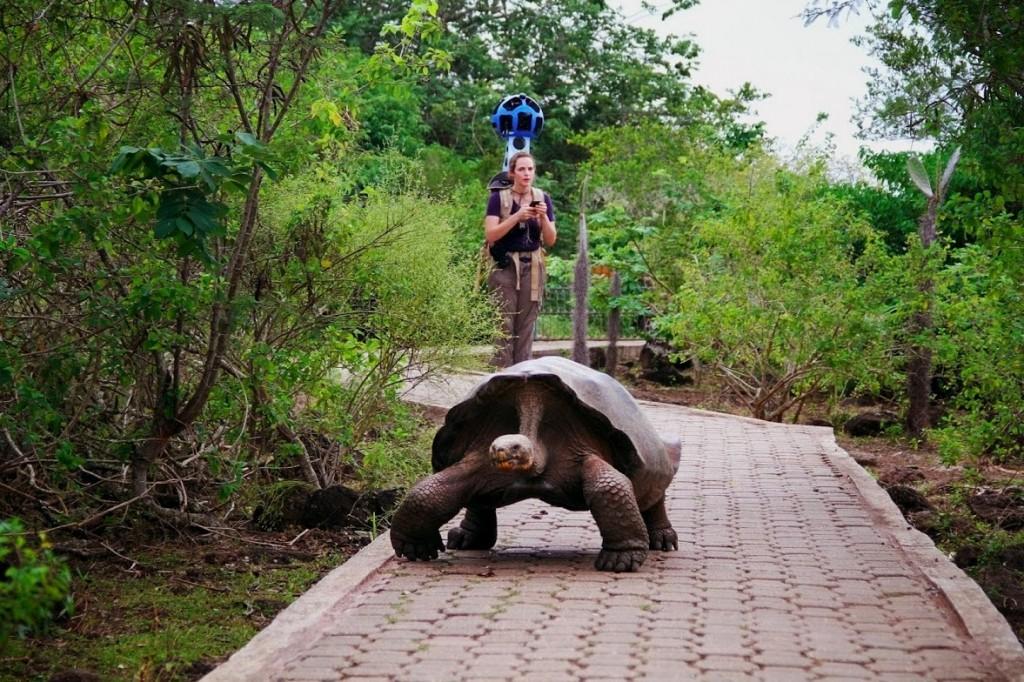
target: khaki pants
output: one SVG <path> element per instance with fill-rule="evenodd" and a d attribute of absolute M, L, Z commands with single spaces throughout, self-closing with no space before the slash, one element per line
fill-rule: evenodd
<path fill-rule="evenodd" d="M 518 280 L 519 287 L 517 291 L 517 275 L 514 263 L 503 269 L 492 269 L 488 279 L 489 288 L 493 291 L 497 292 L 503 317 L 504 336 L 492 360 L 492 365 L 500 368 L 531 359 L 534 328 L 542 301 L 531 301 L 531 282 L 532 268 L 539 268 L 539 289 L 542 295 L 546 279 L 546 273 L 541 255 L 538 250 L 529 262 L 521 262 Z"/>

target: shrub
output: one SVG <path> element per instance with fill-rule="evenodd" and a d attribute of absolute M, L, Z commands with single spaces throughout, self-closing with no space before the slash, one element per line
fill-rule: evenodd
<path fill-rule="evenodd" d="M 45 534 L 26 534 L 21 519 L 11 518 L 0 522 L 0 565 L 3 569 L 3 577 L 0 581 L 0 645 L 14 635 L 22 637 L 45 629 L 56 617 L 73 612 L 73 602 L 70 592 L 71 580 L 70 571 L 60 558 L 53 553 Z"/>
<path fill-rule="evenodd" d="M 841 203 L 817 192 L 825 180 L 819 172 L 799 173 L 778 168 L 768 159 L 755 160 L 747 168 L 739 167 L 721 191 L 728 200 L 717 214 L 707 216 L 696 229 L 687 256 L 676 261 L 681 279 L 671 310 L 656 317 L 655 326 L 667 334 L 675 346 L 700 358 L 706 365 L 714 368 L 747 403 L 754 417 L 779 421 L 812 394 L 842 392 L 851 380 L 863 385 L 879 382 L 877 374 L 887 366 L 888 317 L 873 284 L 880 280 L 885 261 L 868 226 Z"/>

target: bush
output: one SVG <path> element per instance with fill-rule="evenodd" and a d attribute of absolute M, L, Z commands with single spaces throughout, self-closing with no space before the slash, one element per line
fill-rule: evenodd
<path fill-rule="evenodd" d="M 873 284 L 884 280 L 886 262 L 868 226 L 841 202 L 818 193 L 825 180 L 818 170 L 804 174 L 777 168 L 770 159 L 756 159 L 747 167 L 739 166 L 721 191 L 728 200 L 717 214 L 707 216 L 696 229 L 687 255 L 676 262 L 682 277 L 671 309 L 655 318 L 655 326 L 666 333 L 673 344 L 719 372 L 759 419 L 782 420 L 788 411 L 799 410 L 804 400 L 815 393 L 832 394 L 842 392 L 851 380 L 862 386 L 878 383 L 887 365 L 888 314 Z"/>
<path fill-rule="evenodd" d="M 3 569 L 3 578 L 0 582 L 0 645 L 14 635 L 21 637 L 44 630 L 55 618 L 73 612 L 73 601 L 70 594 L 71 578 L 69 569 L 58 556 L 53 554 L 45 534 L 25 534 L 22 522 L 16 518 L 0 521 L 0 565 Z"/>

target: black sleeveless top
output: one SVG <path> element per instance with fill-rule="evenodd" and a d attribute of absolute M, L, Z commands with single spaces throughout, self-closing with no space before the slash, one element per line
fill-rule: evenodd
<path fill-rule="evenodd" d="M 541 247 L 541 227 L 538 220 L 531 219 L 513 227 L 501 238 L 494 243 L 491 248 L 492 257 L 501 265 L 506 253 L 513 252 L 524 252 L 535 251 Z M 499 191 L 492 191 L 488 203 L 486 215 L 500 217 L 500 196 Z M 546 205 L 548 219 L 554 222 L 555 218 L 553 206 L 550 196 L 544 192 L 544 198 Z M 520 204 L 513 199 L 510 211 L 510 215 L 520 210 Z"/>

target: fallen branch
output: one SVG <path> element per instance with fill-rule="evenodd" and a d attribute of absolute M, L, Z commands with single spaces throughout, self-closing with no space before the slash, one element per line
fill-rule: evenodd
<path fill-rule="evenodd" d="M 294 546 L 295 543 L 304 536 L 312 529 L 306 528 L 295 537 L 291 541 L 286 544 L 289 546 Z"/>

